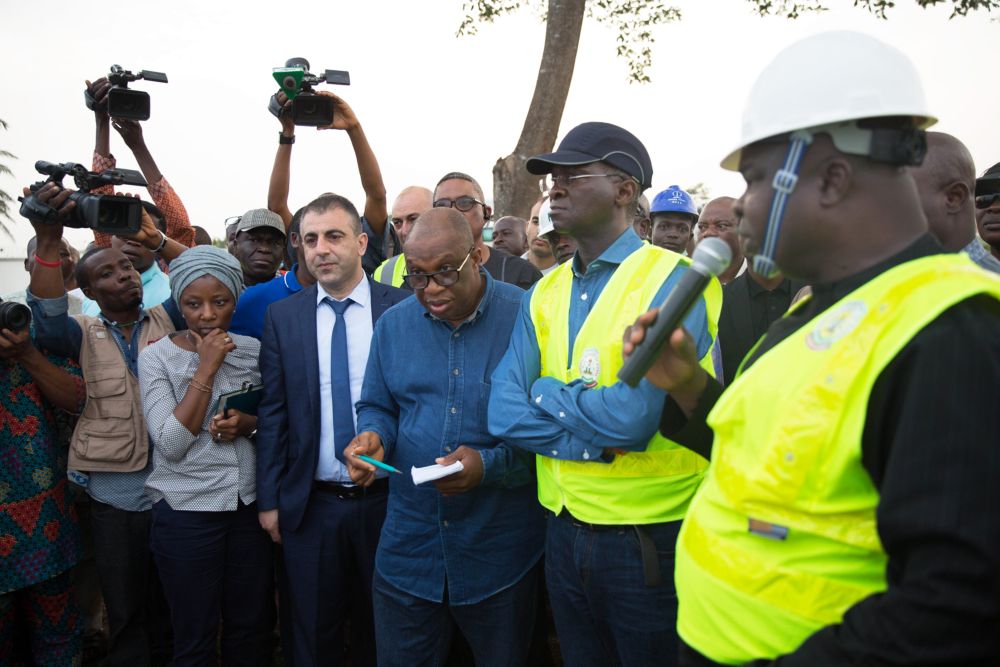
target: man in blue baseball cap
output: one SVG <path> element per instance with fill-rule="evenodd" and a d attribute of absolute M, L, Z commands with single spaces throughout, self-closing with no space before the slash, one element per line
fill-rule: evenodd
<path fill-rule="evenodd" d="M 698 210 L 690 194 L 676 185 L 673 185 L 656 195 L 649 210 L 652 223 L 651 240 L 654 245 L 685 255 L 687 247 L 692 238 L 694 228 L 698 218 Z"/>
<path fill-rule="evenodd" d="M 615 379 L 621 364 L 621 332 L 640 313 L 665 299 L 686 269 L 687 259 L 643 242 L 632 228 L 638 199 L 651 182 L 652 168 L 647 151 L 635 136 L 616 125 L 592 122 L 571 129 L 555 152 L 530 158 L 526 165 L 529 172 L 546 176 L 553 231 L 572 237 L 578 246 L 571 258 L 537 282 L 523 300 L 508 350 L 493 374 L 488 413 L 489 432 L 502 441 L 536 454 L 539 503 L 549 511 L 546 541 L 546 581 L 564 659 L 569 665 L 673 665 L 677 654 L 674 587 L 671 582 L 674 545 L 680 523 L 707 464 L 702 457 L 656 435 L 656 419 L 666 395 L 644 381 L 635 389 Z M 684 323 L 694 338 L 698 355 L 710 369 L 714 330 L 721 305 L 721 289 L 715 280 Z"/>

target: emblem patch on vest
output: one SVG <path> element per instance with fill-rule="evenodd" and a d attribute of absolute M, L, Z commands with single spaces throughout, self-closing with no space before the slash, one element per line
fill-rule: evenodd
<path fill-rule="evenodd" d="M 580 375 L 585 387 L 591 388 L 597 385 L 598 380 L 600 373 L 600 351 L 596 348 L 587 348 L 582 354 L 579 366 Z"/>
<path fill-rule="evenodd" d="M 806 337 L 806 346 L 815 351 L 822 351 L 830 348 L 834 343 L 848 335 L 858 326 L 868 310 L 867 305 L 862 301 L 851 301 L 842 305 L 832 312 L 822 318 L 816 326 Z"/>

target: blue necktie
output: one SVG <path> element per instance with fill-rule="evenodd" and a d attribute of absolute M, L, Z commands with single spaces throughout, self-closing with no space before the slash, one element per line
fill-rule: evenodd
<path fill-rule="evenodd" d="M 356 302 L 348 298 L 343 301 L 336 301 L 328 297 L 323 300 L 337 315 L 331 338 L 331 388 L 333 412 L 335 457 L 343 463 L 343 454 L 346 447 L 355 436 L 354 413 L 351 391 L 346 325 L 344 314 L 347 308 Z"/>

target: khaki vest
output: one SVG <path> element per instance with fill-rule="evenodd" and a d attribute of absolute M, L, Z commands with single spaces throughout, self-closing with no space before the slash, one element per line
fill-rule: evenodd
<path fill-rule="evenodd" d="M 77 314 L 76 319 L 83 333 L 79 361 L 86 384 L 87 397 L 85 406 L 74 431 L 69 452 L 68 468 L 82 471 L 131 472 L 143 469 L 147 464 L 149 446 L 148 435 L 144 420 L 138 381 L 129 371 L 113 335 L 101 319 Z M 172 321 L 162 305 L 146 310 L 139 342 L 140 351 L 152 343 L 175 331 Z"/>
<path fill-rule="evenodd" d="M 678 597 L 678 632 L 687 644 L 715 662 L 731 665 L 790 653 L 819 628 L 840 622 L 846 610 L 861 600 L 886 588 L 886 557 L 878 536 L 876 514 L 880 496 L 862 462 L 861 444 L 870 392 L 883 370 L 916 334 L 951 306 L 981 292 L 1000 298 L 1000 279 L 978 268 L 964 255 L 934 255 L 899 265 L 863 285 L 769 350 L 726 389 L 707 419 L 715 434 L 712 460 L 706 478 L 691 504 L 678 540 L 675 578 Z"/>
<path fill-rule="evenodd" d="M 569 313 L 573 276 L 571 262 L 566 262 L 536 284 L 530 303 L 530 311 L 540 351 L 541 375 L 565 382 L 581 379 L 589 386 L 600 387 L 616 384 L 618 371 L 622 366 L 622 332 L 650 307 L 662 284 L 678 264 L 689 265 L 687 258 L 646 244 L 627 257 L 607 283 L 574 340 L 569 342 Z M 618 454 L 613 462 L 563 461 L 539 455 L 537 461 L 539 503 L 557 515 L 564 507 L 580 520 L 600 525 L 644 525 L 681 519 L 709 464 L 704 458 L 656 433 L 644 451 Z M 721 286 L 714 278 L 704 293 L 709 332 L 714 342 L 721 305 Z M 711 347 L 700 362 L 711 373 Z M 572 363 L 566 366 L 572 352 Z"/>

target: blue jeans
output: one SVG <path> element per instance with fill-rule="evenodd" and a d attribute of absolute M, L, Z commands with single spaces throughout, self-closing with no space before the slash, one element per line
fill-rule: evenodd
<path fill-rule="evenodd" d="M 271 609 L 273 602 L 273 573 L 271 540 L 259 525 L 255 503 L 248 505 L 241 503 L 235 511 L 176 511 L 163 499 L 153 506 L 151 544 L 170 609 L 174 635 L 174 667 L 217 666 L 216 644 L 221 619 L 222 630 L 221 645 L 223 665 L 265 665 L 271 660 L 265 646 L 275 623 Z"/>
<path fill-rule="evenodd" d="M 512 586 L 478 603 L 465 605 L 450 605 L 447 601 L 436 603 L 412 596 L 398 589 L 374 572 L 373 595 L 378 661 L 379 667 L 441 666 L 447 660 L 453 633 L 456 626 L 471 647 L 476 667 L 522 666 L 526 661 L 536 615 L 539 569 L 537 565 Z"/>
<path fill-rule="evenodd" d="M 549 515 L 546 540 L 545 575 L 561 650 L 566 664 L 571 667 L 621 665 L 630 667 L 647 665 L 672 666 L 677 665 L 676 596 L 673 580 L 675 545 L 681 521 L 641 526 L 655 543 L 663 584 L 652 587 L 646 585 L 638 534 L 633 526 L 590 528 L 563 517 Z"/>

